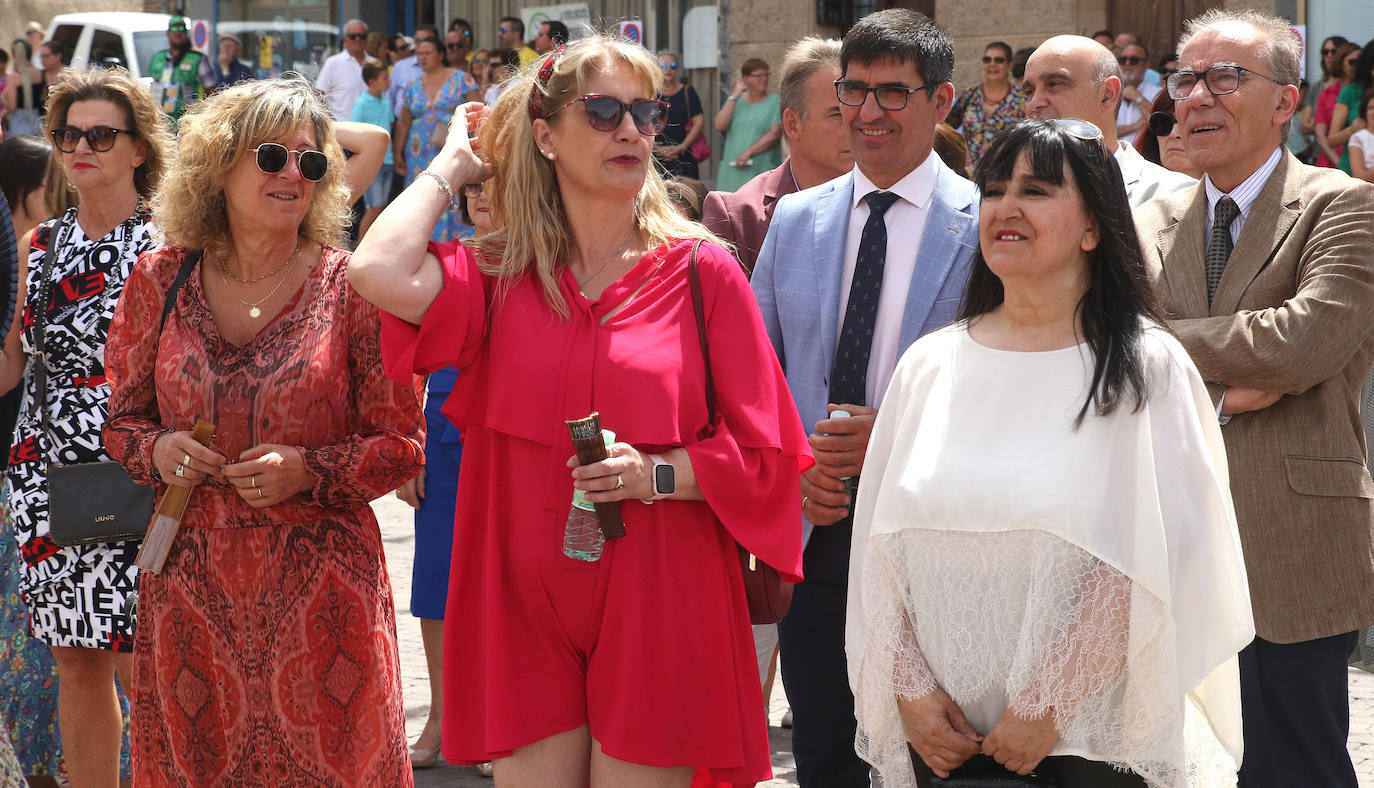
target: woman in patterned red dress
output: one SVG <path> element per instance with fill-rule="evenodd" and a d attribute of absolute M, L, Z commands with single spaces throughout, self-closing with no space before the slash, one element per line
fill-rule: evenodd
<path fill-rule="evenodd" d="M 305 81 L 284 80 L 235 86 L 205 101 L 182 119 L 178 163 L 157 194 L 155 211 L 171 245 L 144 256 L 129 279 L 111 327 L 107 364 L 113 390 L 105 437 L 111 453 L 143 484 L 193 486 L 195 491 L 163 571 L 143 575 L 135 655 L 133 724 L 135 785 L 252 785 L 407 786 L 413 783 L 406 746 L 393 606 L 379 532 L 368 503 L 414 475 L 422 463 L 420 411 L 410 388 L 387 381 L 380 370 L 378 313 L 349 287 L 345 272 L 349 255 L 337 248 L 349 210 L 343 158 L 328 109 Z M 191 248 L 204 251 L 159 332 L 165 296 Z M 201 447 L 188 432 L 200 416 L 218 425 L 213 448 Z"/>
<path fill-rule="evenodd" d="M 593 785 L 687 786 L 699 765 L 725 781 L 754 782 L 771 776 L 763 706 L 736 542 L 793 579 L 800 574 L 799 473 L 811 463 L 805 436 L 741 267 L 704 228 L 677 214 L 652 163 L 653 137 L 662 129 L 661 68 L 640 46 L 591 35 L 544 60 L 503 95 L 485 121 L 481 105 L 467 105 L 496 171 L 488 190 L 495 231 L 473 243 L 426 244 L 423 234 L 464 184 L 485 179 L 488 171 L 469 147 L 465 114 L 457 113 L 446 143 L 427 171 L 381 214 L 352 260 L 349 274 L 360 293 L 382 307 L 388 373 L 401 378 L 451 365 L 462 370 L 442 411 L 465 435 L 445 624 L 443 756 L 450 762 L 494 761 L 497 784 L 551 788 Z M 598 561 L 577 560 L 564 552 L 564 531 L 575 487 L 595 502 L 620 501 L 627 536 L 607 542 Z M 607 460 L 576 468 L 566 422 L 594 411 L 618 437 Z M 706 373 L 689 286 L 689 255 L 697 238 L 712 373 L 717 418 L 708 417 Z"/>

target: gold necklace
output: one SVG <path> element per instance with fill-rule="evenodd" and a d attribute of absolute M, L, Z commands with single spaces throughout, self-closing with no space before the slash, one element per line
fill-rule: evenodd
<path fill-rule="evenodd" d="M 217 264 L 222 273 L 242 284 L 249 285 L 258 283 L 272 277 L 279 273 L 294 262 L 299 255 L 301 250 L 301 245 L 299 237 L 294 252 L 282 265 L 263 275 L 257 278 L 249 280 L 240 277 L 229 270 L 224 259 L 218 259 Z"/>
<path fill-rule="evenodd" d="M 234 299 L 245 306 L 249 307 L 248 314 L 251 319 L 258 319 L 262 313 L 259 306 L 274 296 L 289 277 L 283 276 L 267 295 L 255 302 L 246 301 L 239 297 L 233 290 L 225 267 L 222 261 L 217 265 L 227 290 Z M 298 259 L 300 249 L 298 245 L 297 254 L 292 256 L 278 271 L 293 263 Z M 252 281 L 262 281 L 264 277 Z"/>
<path fill-rule="evenodd" d="M 625 249 L 631 239 L 635 234 L 637 228 L 632 228 L 630 232 L 619 247 L 611 253 L 593 273 L 584 279 L 578 282 L 579 294 L 586 298 L 588 297 L 584 291 L 586 284 L 591 281 L 603 271 L 611 261 L 615 257 Z M 576 273 L 573 278 L 577 281 Z"/>

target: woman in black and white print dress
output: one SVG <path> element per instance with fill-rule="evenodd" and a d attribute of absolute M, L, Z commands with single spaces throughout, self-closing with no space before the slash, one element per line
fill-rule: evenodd
<path fill-rule="evenodd" d="M 145 204 L 172 146 L 165 119 L 141 86 L 121 70 L 67 71 L 51 91 L 46 128 L 63 166 L 48 188 L 72 188 L 80 206 L 37 226 L 22 243 L 26 300 L 0 355 L 0 391 L 24 384 L 20 420 L 16 426 L 5 481 L 22 559 L 20 590 L 28 606 L 32 635 L 51 647 L 59 676 L 59 723 L 69 780 L 74 785 L 113 785 L 117 777 L 122 721 L 114 687 L 115 675 L 128 688 L 134 624 L 125 617 L 125 605 L 136 586 L 136 542 L 111 542 L 60 548 L 49 535 L 46 469 L 49 463 L 78 463 L 108 460 L 101 437 L 109 389 L 103 371 L 105 338 L 120 292 L 139 254 L 156 246 Z M 51 279 L 51 305 L 46 316 L 47 386 L 39 392 L 33 373 L 37 363 L 34 319 L 45 274 Z M 51 273 L 44 270 L 48 246 L 55 246 Z M 44 409 L 50 422 L 46 434 L 39 424 Z"/>

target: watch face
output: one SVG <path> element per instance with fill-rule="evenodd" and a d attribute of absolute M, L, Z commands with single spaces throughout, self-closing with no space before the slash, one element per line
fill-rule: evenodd
<path fill-rule="evenodd" d="M 673 466 L 667 463 L 656 465 L 654 469 L 654 484 L 656 494 L 663 495 L 671 495 L 675 490 L 675 475 Z"/>

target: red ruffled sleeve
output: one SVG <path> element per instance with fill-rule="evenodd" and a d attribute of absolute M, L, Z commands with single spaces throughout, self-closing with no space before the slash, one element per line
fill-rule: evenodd
<path fill-rule="evenodd" d="M 698 257 L 717 410 L 713 433 L 709 437 L 685 443 L 697 481 L 714 513 L 740 545 L 793 581 L 802 579 L 802 530 L 799 474 L 814 465 L 807 437 L 750 287 L 736 260 L 724 249 L 703 243 Z"/>
<path fill-rule="evenodd" d="M 381 317 L 383 362 L 387 375 L 395 380 L 408 382 L 413 374 L 425 375 L 437 369 L 450 366 L 461 368 L 468 366 L 478 354 L 486 333 L 489 280 L 478 271 L 475 256 L 457 240 L 443 243 L 429 242 L 428 252 L 438 258 L 444 270 L 444 286 L 427 311 L 421 325 L 415 325 L 383 311 Z"/>

